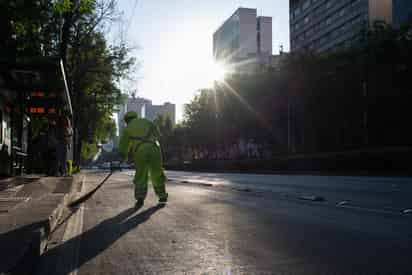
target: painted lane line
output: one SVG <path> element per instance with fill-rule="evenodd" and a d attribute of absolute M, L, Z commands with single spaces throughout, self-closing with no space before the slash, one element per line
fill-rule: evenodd
<path fill-rule="evenodd" d="M 338 205 L 339 207 L 348 209 L 352 209 L 360 211 L 371 212 L 369 213 L 386 214 L 395 215 L 399 216 L 401 214 L 398 212 L 389 210 L 370 208 L 363 207 L 352 205 L 344 204 L 342 205 Z"/>
<path fill-rule="evenodd" d="M 78 273 L 78 265 L 80 253 L 81 241 L 81 235 L 83 231 L 84 221 L 84 206 L 82 203 L 76 211 L 70 218 L 63 236 L 62 243 L 67 245 L 67 249 L 64 250 L 60 256 L 59 263 L 60 267 L 64 268 L 64 273 L 62 274 L 77 275 Z M 80 193 L 85 192 L 85 180 L 84 178 Z"/>
<path fill-rule="evenodd" d="M 321 202 L 325 201 L 325 198 L 324 198 L 320 196 L 300 196 L 299 199 L 302 200 L 313 201 L 317 202 Z"/>

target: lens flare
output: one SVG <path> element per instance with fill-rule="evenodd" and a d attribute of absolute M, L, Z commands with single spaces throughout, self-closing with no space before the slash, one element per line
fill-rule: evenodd
<path fill-rule="evenodd" d="M 224 65 L 223 64 L 214 62 L 211 68 L 210 67 L 211 73 L 211 77 L 213 81 L 220 82 L 224 81 L 227 71 Z"/>

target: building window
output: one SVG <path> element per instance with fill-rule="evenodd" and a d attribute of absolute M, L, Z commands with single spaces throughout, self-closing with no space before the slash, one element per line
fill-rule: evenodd
<path fill-rule="evenodd" d="M 326 36 L 322 36 L 319 40 L 318 44 L 319 42 L 319 46 L 320 45 L 324 43 L 325 43 L 326 39 Z"/>
<path fill-rule="evenodd" d="M 355 17 L 352 21 L 352 24 L 355 25 L 360 24 L 362 21 L 361 16 L 359 16 Z"/>
<path fill-rule="evenodd" d="M 326 20 L 326 25 L 330 25 L 332 22 L 332 18 L 330 17 L 329 16 Z"/>
<path fill-rule="evenodd" d="M 304 10 L 306 10 L 310 5 L 310 0 L 307 0 L 303 3 L 302 8 Z"/>
<path fill-rule="evenodd" d="M 329 40 L 332 36 L 332 32 L 328 32 L 325 36 L 325 39 Z"/>
<path fill-rule="evenodd" d="M 295 17 L 299 15 L 301 11 L 301 8 L 299 7 L 297 7 L 294 12 L 294 17 Z"/>
<path fill-rule="evenodd" d="M 346 11 L 344 7 L 339 13 L 339 16 L 342 17 L 344 16 Z"/>
<path fill-rule="evenodd" d="M 358 1 L 360 0 L 353 0 L 353 2 L 351 4 L 352 8 L 353 7 L 360 2 Z"/>
<path fill-rule="evenodd" d="M 354 18 L 356 19 L 352 20 L 352 24 L 355 25 L 359 23 L 359 18 Z"/>
<path fill-rule="evenodd" d="M 304 22 L 305 24 L 309 23 L 310 19 L 309 16 L 307 16 L 304 18 Z"/>
<path fill-rule="evenodd" d="M 326 24 L 326 20 L 322 20 L 319 24 L 319 28 L 321 28 L 325 26 Z"/>
<path fill-rule="evenodd" d="M 332 0 L 327 0 L 326 3 L 326 8 L 329 9 L 332 5 Z"/>

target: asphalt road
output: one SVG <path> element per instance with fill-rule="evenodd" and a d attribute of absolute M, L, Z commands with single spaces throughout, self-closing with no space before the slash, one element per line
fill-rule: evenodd
<path fill-rule="evenodd" d="M 412 208 L 412 178 L 404 177 L 365 177 L 343 176 L 324 176 L 302 175 L 270 175 L 218 173 L 204 173 L 168 171 L 168 177 L 174 180 L 187 182 L 212 184 L 219 187 L 240 188 L 246 188 L 271 194 L 280 194 L 289 195 L 293 197 L 310 196 L 320 197 L 328 201 L 329 204 L 340 204 L 341 206 L 357 208 L 369 211 L 399 213 Z"/>
<path fill-rule="evenodd" d="M 263 192 L 258 189 L 245 189 L 172 182 L 168 182 L 169 202 L 166 207 L 159 207 L 151 190 L 143 208 L 137 210 L 133 208 L 134 202 L 131 181 L 131 173 L 118 173 L 112 178 L 88 201 L 81 205 L 64 226 L 54 235 L 48 250 L 40 262 L 37 274 L 317 274 L 412 274 L 412 216 L 391 212 L 367 211 L 363 209 L 341 207 L 326 201 L 314 202 L 297 199 L 289 193 Z M 87 175 L 86 187 L 92 186 L 105 176 L 102 172 Z M 307 177 L 308 181 L 317 182 L 314 178 Z"/>

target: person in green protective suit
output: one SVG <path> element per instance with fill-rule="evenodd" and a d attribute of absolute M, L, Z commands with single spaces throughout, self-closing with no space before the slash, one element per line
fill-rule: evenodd
<path fill-rule="evenodd" d="M 162 154 L 159 142 L 160 134 L 155 124 L 148 120 L 139 118 L 135 112 L 127 112 L 124 117 L 127 126 L 122 132 L 119 145 L 119 151 L 123 158 L 127 160 L 130 154 L 133 158 L 136 171 L 134 179 L 135 190 L 136 206 L 142 206 L 147 194 L 149 175 L 155 192 L 159 199 L 159 203 L 166 203 L 168 196 L 165 187 L 166 178 L 162 166 Z"/>

